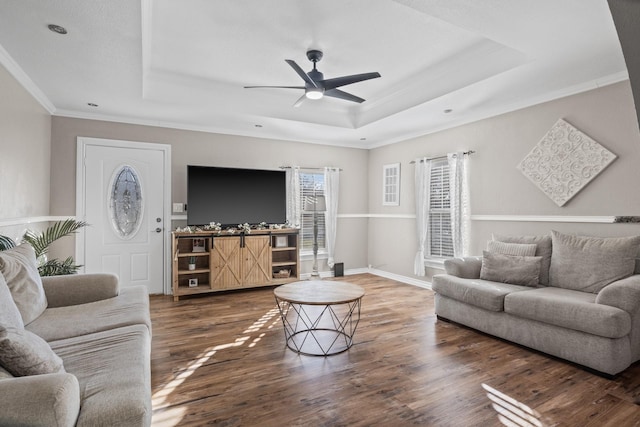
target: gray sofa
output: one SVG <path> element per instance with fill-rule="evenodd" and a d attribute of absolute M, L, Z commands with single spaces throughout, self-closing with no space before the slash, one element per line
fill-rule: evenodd
<path fill-rule="evenodd" d="M 119 288 L 117 277 L 107 274 L 92 274 L 38 278 L 32 249 L 27 245 L 21 245 L 16 248 L 0 252 L 0 400 L 0 425 L 42 426 L 148 426 L 151 422 L 150 350 L 151 332 L 148 294 L 145 286 Z"/>
<path fill-rule="evenodd" d="M 502 248 L 484 251 L 483 256 L 452 259 L 445 261 L 446 274 L 433 276 L 432 288 L 435 293 L 435 311 L 439 319 L 453 321 L 475 329 L 578 364 L 608 375 L 615 375 L 640 359 L 640 271 L 636 266 L 640 237 L 612 238 L 601 238 L 567 235 L 553 231 L 551 236 L 494 236 L 494 243 Z M 513 254 L 527 245 L 533 245 L 534 255 Z"/>

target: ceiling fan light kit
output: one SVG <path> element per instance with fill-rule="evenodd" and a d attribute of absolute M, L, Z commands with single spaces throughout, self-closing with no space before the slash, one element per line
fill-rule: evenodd
<path fill-rule="evenodd" d="M 304 89 L 305 93 L 295 102 L 294 107 L 300 106 L 305 99 L 317 100 L 327 96 L 358 103 L 364 102 L 364 99 L 338 89 L 337 88 L 343 86 L 375 78 L 382 77 L 378 72 L 374 72 L 345 76 L 329 79 L 324 79 L 324 74 L 317 70 L 316 65 L 323 57 L 323 52 L 318 50 L 309 50 L 306 54 L 308 59 L 313 63 L 313 69 L 306 74 L 294 60 L 285 60 L 304 81 L 304 86 L 245 86 L 245 88 L 270 88 L 293 89 Z"/>
<path fill-rule="evenodd" d="M 306 98 L 310 99 L 315 100 L 323 98 L 324 92 L 321 88 L 311 88 L 306 90 L 305 94 Z"/>

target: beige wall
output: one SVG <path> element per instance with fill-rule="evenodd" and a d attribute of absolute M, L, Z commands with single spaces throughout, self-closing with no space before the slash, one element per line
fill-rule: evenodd
<path fill-rule="evenodd" d="M 59 117 L 54 117 L 52 124 L 52 164 L 56 166 L 51 171 L 52 190 L 51 215 L 75 215 L 76 155 L 76 142 L 78 136 L 170 144 L 172 149 L 172 171 L 171 182 L 173 202 L 187 203 L 186 168 L 188 164 L 248 168 L 275 169 L 284 165 L 296 165 L 310 167 L 333 166 L 342 168 L 340 186 L 339 214 L 366 213 L 368 204 L 367 180 L 368 152 L 364 150 L 285 141 L 271 140 L 155 127 Z M 336 262 L 344 262 L 346 269 L 361 268 L 367 265 L 367 218 L 340 218 L 338 225 L 338 236 L 335 256 Z M 310 267 L 305 264 L 303 272 L 310 271 Z M 174 226 L 184 224 L 174 222 Z"/>
<path fill-rule="evenodd" d="M 49 215 L 51 116 L 8 72 L 4 67 L 0 66 L 0 221 L 19 218 Z M 21 237 L 27 225 L 7 227 L 0 227 L 0 233 L 13 238 Z"/>
<path fill-rule="evenodd" d="M 434 134 L 371 150 L 369 166 L 369 211 L 374 214 L 415 214 L 413 177 L 414 167 L 408 162 L 422 156 L 432 157 L 459 150 L 476 150 L 469 160 L 469 169 L 472 215 L 549 215 L 582 216 L 640 215 L 640 195 L 636 189 L 640 181 L 640 136 L 630 86 L 627 81 L 455 128 Z M 563 207 L 559 207 L 554 203 L 517 170 L 516 166 L 559 118 L 563 118 L 616 154 L 619 158 Z M 414 219 L 396 218 L 371 218 L 369 226 L 369 263 L 379 269 L 412 277 L 414 255 L 417 248 Z M 550 229 L 596 235 L 615 235 L 640 234 L 640 225 L 500 222 L 472 221 L 471 226 L 471 254 L 479 254 L 493 232 L 510 234 L 547 233 Z M 382 207 L 381 202 L 381 177 L 383 164 L 402 162 L 401 203 L 400 207 Z"/>
<path fill-rule="evenodd" d="M 186 202 L 186 164 L 199 164 L 255 168 L 275 168 L 282 165 L 320 166 L 329 165 L 342 167 L 340 215 L 373 214 L 370 220 L 362 216 L 341 218 L 335 259 L 349 269 L 371 266 L 392 273 L 411 276 L 416 247 L 413 192 L 413 166 L 409 162 L 416 157 L 440 155 L 450 151 L 471 149 L 477 152 L 470 158 L 471 197 L 472 215 L 563 215 L 567 216 L 640 215 L 640 198 L 635 189 L 640 180 L 640 136 L 629 83 L 623 82 L 434 134 L 371 150 L 362 150 L 126 124 L 50 116 L 4 69 L 0 68 L 0 172 L 0 219 L 46 215 L 75 215 L 75 176 L 76 138 L 80 136 L 171 144 L 172 148 L 172 182 L 173 202 Z M 580 193 L 560 209 L 517 171 L 516 166 L 558 118 L 564 118 L 618 155 L 618 159 Z M 624 235 L 640 233 L 640 225 L 574 223 L 506 222 L 473 221 L 471 247 L 473 254 L 479 253 L 492 232 L 513 234 L 544 233 L 552 229 L 594 235 Z M 383 207 L 381 203 L 382 165 L 400 161 L 402 170 L 401 203 L 399 207 Z M 16 238 L 23 230 L 14 228 L 0 231 Z"/>

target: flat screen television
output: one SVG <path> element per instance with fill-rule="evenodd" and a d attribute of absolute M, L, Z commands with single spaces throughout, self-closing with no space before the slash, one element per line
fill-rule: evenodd
<path fill-rule="evenodd" d="M 286 180 L 284 171 L 212 167 L 188 165 L 187 178 L 187 221 L 190 226 L 206 225 L 212 222 L 221 223 L 224 227 L 247 223 L 256 224 L 263 222 L 270 224 L 283 224 L 286 220 Z"/>

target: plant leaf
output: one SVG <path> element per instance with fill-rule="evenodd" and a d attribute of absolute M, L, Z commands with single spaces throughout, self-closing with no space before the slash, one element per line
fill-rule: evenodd
<path fill-rule="evenodd" d="M 36 254 L 36 258 L 38 258 L 42 255 L 47 253 L 49 247 L 54 241 L 70 234 L 74 233 L 79 229 L 87 225 L 87 223 L 83 221 L 79 221 L 70 218 L 66 220 L 60 221 L 54 223 L 41 233 L 35 233 L 32 231 L 28 230 L 23 237 L 23 240 L 31 245 L 34 249 Z"/>
<path fill-rule="evenodd" d="M 83 266 L 74 264 L 74 261 L 72 257 L 68 257 L 65 261 L 61 262 L 60 260 L 56 259 L 49 260 L 42 265 L 38 268 L 40 276 L 48 276 L 65 275 L 76 274 L 80 267 Z"/>
<path fill-rule="evenodd" d="M 16 246 L 16 243 L 10 238 L 6 236 L 2 235 L 0 235 L 0 251 L 12 248 Z"/>

